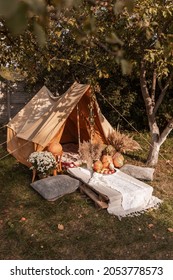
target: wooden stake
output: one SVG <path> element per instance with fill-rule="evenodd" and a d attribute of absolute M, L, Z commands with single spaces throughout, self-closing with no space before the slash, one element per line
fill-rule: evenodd
<path fill-rule="evenodd" d="M 80 135 L 80 124 L 79 111 L 79 107 L 77 104 L 77 125 L 78 135 L 78 139 L 79 149 L 80 147 L 81 140 Z"/>

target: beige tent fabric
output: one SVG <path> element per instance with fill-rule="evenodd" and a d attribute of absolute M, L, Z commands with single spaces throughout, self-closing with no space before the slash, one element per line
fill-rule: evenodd
<path fill-rule="evenodd" d="M 106 139 L 108 139 L 110 134 L 114 132 L 114 130 L 110 123 L 108 121 L 103 115 L 101 112 L 100 108 L 97 102 L 95 103 L 97 114 L 98 112 L 98 116 L 99 124 L 101 125 L 103 133 Z"/>
<path fill-rule="evenodd" d="M 12 128 L 16 133 L 19 133 L 26 132 L 30 126 L 40 119 L 40 117 L 47 113 L 54 105 L 56 102 L 55 100 L 51 98 L 51 92 L 45 87 L 47 86 L 43 86 L 33 98 L 22 108 L 12 120 L 8 123 L 8 127 Z"/>
<path fill-rule="evenodd" d="M 34 143 L 21 139 L 17 137 L 15 132 L 11 128 L 7 128 L 7 148 L 8 152 L 14 156 L 17 160 L 27 166 L 31 166 L 30 165 L 27 161 L 27 159 L 29 156 L 33 151 L 37 151 L 37 148 L 34 147 Z"/>
<path fill-rule="evenodd" d="M 79 109 L 80 129 L 80 134 L 81 142 L 90 140 L 89 103 L 90 105 L 91 90 L 90 85 L 78 84 L 76 81 L 63 95 L 58 98 L 53 97 L 49 90 L 44 86 L 7 125 L 7 149 L 18 160 L 24 164 L 28 165 L 27 159 L 32 151 L 40 151 L 46 148 L 49 144 L 55 140 L 61 143 L 69 143 L 71 142 L 78 143 L 77 114 L 77 104 Z M 94 141 L 97 142 L 107 143 L 109 133 L 114 130 L 112 127 L 102 114 L 96 101 L 95 101 L 93 114 L 95 123 L 94 126 Z"/>
<path fill-rule="evenodd" d="M 47 146 L 57 133 L 68 117 L 85 92 L 89 89 L 89 85 L 80 85 L 76 83 L 70 88 L 70 90 L 60 97 L 58 101 L 43 115 L 35 122 L 35 120 L 27 129 L 20 131 L 17 135 L 18 137 L 23 139 L 35 142 L 44 147 Z"/>

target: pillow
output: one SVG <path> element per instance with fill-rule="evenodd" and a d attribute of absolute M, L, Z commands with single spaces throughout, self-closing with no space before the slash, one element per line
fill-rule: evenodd
<path fill-rule="evenodd" d="M 51 176 L 47 178 L 36 181 L 32 183 L 31 182 L 31 187 L 36 191 L 44 198 L 49 201 L 54 201 L 60 197 L 66 194 L 68 194 L 74 192 L 81 184 L 81 182 L 77 179 L 71 177 L 67 175 L 59 175 L 55 176 Z"/>
<path fill-rule="evenodd" d="M 153 174 L 155 170 L 154 168 L 146 167 L 137 166 L 129 164 L 125 164 L 124 166 L 120 168 L 120 170 L 128 175 L 129 175 L 137 179 L 147 181 L 153 181 Z"/>

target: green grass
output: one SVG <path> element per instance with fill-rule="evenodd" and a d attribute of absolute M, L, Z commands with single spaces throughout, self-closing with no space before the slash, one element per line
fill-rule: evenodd
<path fill-rule="evenodd" d="M 154 194 L 163 200 L 162 205 L 156 210 L 149 211 L 139 216 L 124 218 L 120 221 L 116 216 L 111 215 L 105 210 L 97 209 L 91 200 L 77 191 L 71 194 L 63 196 L 54 202 L 49 202 L 45 200 L 30 187 L 31 179 L 32 175 L 30 170 L 17 162 L 13 157 L 9 156 L 0 162 L 0 259 L 70 259 L 153 259 L 173 259 L 173 233 L 167 229 L 173 228 L 173 172 L 172 167 L 161 158 L 155 171 L 154 180 L 151 184 L 154 188 Z M 125 156 L 126 162 L 143 165 L 147 153 L 143 150 L 137 153 L 132 153 Z M 171 161 L 171 154 L 173 147 L 173 139 L 168 139 L 162 150 L 163 155 Z M 0 149 L 0 157 L 6 154 L 6 148 L 3 144 Z M 58 224 L 64 224 L 64 230 L 58 230 Z M 2 143 L 5 138 L 5 132 L 0 138 Z"/>

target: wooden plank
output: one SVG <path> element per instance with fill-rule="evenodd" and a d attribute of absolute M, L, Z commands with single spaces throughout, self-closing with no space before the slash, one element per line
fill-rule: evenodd
<path fill-rule="evenodd" d="M 102 200 L 101 195 L 102 194 L 96 194 L 92 189 L 85 185 L 81 185 L 80 187 L 80 191 L 84 193 L 88 196 L 94 201 L 97 206 L 103 209 L 109 208 L 108 207 L 108 206 L 107 202 Z"/>
<path fill-rule="evenodd" d="M 102 193 L 101 193 L 93 188 L 93 187 L 87 184 L 85 184 L 85 186 L 92 190 L 92 191 L 98 195 L 99 199 L 108 203 L 109 201 L 109 197 L 106 195 Z"/>

